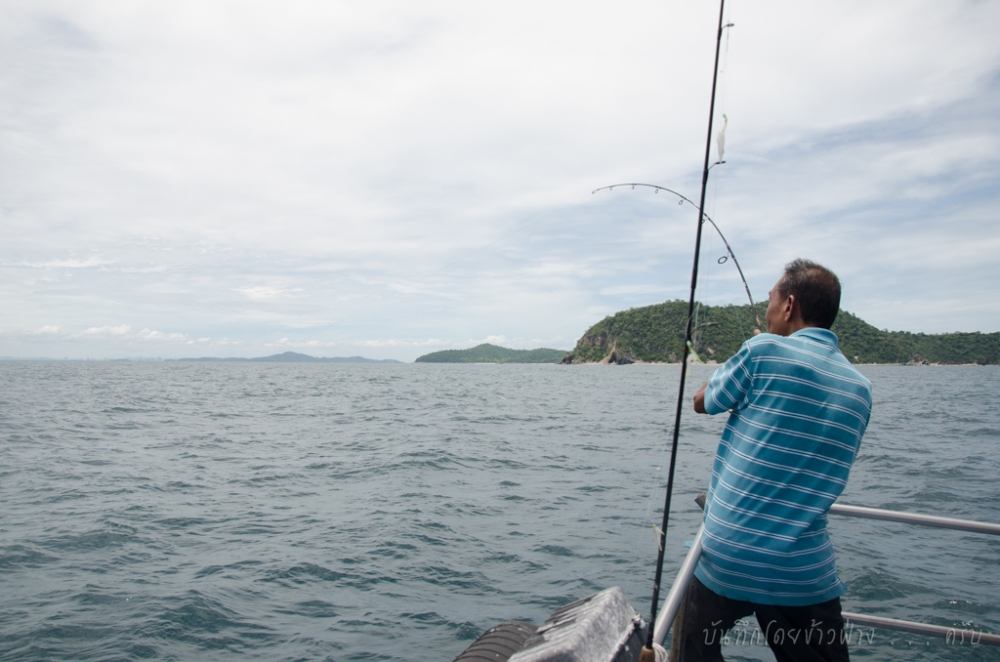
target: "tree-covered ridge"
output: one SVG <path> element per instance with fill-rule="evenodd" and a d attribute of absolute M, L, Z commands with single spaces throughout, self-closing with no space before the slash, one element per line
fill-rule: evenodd
<path fill-rule="evenodd" d="M 573 351 L 563 359 L 567 363 L 600 362 L 628 363 L 633 361 L 674 362 L 682 360 L 687 316 L 687 302 L 676 300 L 616 313 L 595 324 L 581 337 Z M 1000 333 L 965 333 L 929 334 L 880 330 L 848 312 L 841 311 L 832 330 L 839 336 L 842 352 L 853 361 L 861 363 L 907 363 L 911 362 L 1000 364 Z M 756 322 L 748 305 L 709 306 L 700 304 L 695 307 L 693 348 L 703 360 L 723 361 L 737 351 L 742 342 L 751 335 Z M 766 304 L 761 303 L 759 309 L 762 320 Z"/>
<path fill-rule="evenodd" d="M 559 363 L 568 352 L 562 350 L 543 348 L 528 350 L 517 350 L 490 344 L 482 344 L 472 348 L 461 350 L 446 350 L 430 353 L 417 358 L 415 362 L 458 363 Z"/>

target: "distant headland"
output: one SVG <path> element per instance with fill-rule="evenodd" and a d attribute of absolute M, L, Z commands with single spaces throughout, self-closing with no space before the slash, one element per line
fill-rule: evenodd
<path fill-rule="evenodd" d="M 624 364 L 636 362 L 672 363 L 683 358 L 688 306 L 686 301 L 675 300 L 619 312 L 605 318 L 586 331 L 569 354 L 562 359 L 563 363 L 607 363 Z M 909 364 L 1000 364 L 1000 333 L 969 332 L 934 334 L 881 330 L 848 312 L 841 310 L 832 328 L 839 338 L 841 350 L 854 363 Z M 721 362 L 736 352 L 755 327 L 753 311 L 746 305 L 713 306 L 697 304 L 693 321 L 693 348 L 700 360 Z M 758 311 L 762 320 L 767 304 L 759 304 Z"/>
<path fill-rule="evenodd" d="M 458 350 L 447 350 L 430 353 L 417 358 L 415 362 L 420 363 L 559 363 L 568 353 L 564 350 L 542 348 L 527 350 L 521 350 L 511 349 L 491 344 L 485 343 L 468 349 Z"/>

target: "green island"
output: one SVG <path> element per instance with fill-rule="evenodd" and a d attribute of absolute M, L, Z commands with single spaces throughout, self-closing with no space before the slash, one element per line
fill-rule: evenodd
<path fill-rule="evenodd" d="M 675 300 L 619 312 L 600 321 L 585 332 L 571 352 L 563 358 L 562 363 L 585 363 L 598 362 L 624 364 L 635 362 L 679 362 L 683 356 L 688 302 Z M 832 329 L 839 336 L 842 352 L 855 363 L 940 364 L 1000 364 L 1000 333 L 969 332 L 933 334 L 880 330 L 854 315 L 842 309 Z M 697 304 L 694 319 L 693 348 L 702 361 L 723 361 L 736 352 L 743 341 L 752 334 L 755 324 L 753 312 L 748 305 L 712 306 Z M 767 304 L 760 303 L 758 309 L 762 320 Z"/>
<path fill-rule="evenodd" d="M 511 349 L 491 344 L 485 343 L 468 349 L 458 350 L 445 350 L 431 353 L 418 357 L 414 362 L 431 363 L 559 363 L 568 353 L 564 350 L 542 348 L 527 350 L 521 350 Z"/>

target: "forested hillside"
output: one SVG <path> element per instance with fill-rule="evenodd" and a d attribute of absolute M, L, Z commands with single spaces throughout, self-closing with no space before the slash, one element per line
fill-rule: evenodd
<path fill-rule="evenodd" d="M 604 362 L 625 363 L 637 361 L 676 362 L 682 359 L 687 315 L 687 302 L 676 300 L 621 312 L 603 319 L 585 332 L 571 353 L 564 358 L 563 363 Z M 880 330 L 848 312 L 841 311 L 833 328 L 840 339 L 842 352 L 855 363 L 962 363 L 1000 364 L 1000 333 L 964 333 L 930 334 Z M 743 341 L 752 334 L 755 322 L 749 306 L 709 306 L 696 305 L 693 347 L 702 360 L 723 361 L 735 352 Z M 762 320 L 766 305 L 762 303 L 758 306 Z"/>
<path fill-rule="evenodd" d="M 528 350 L 516 350 L 490 344 L 482 344 L 472 348 L 461 350 L 446 350 L 430 353 L 417 358 L 415 362 L 452 363 L 558 363 L 567 353 L 563 350 L 543 348 Z"/>

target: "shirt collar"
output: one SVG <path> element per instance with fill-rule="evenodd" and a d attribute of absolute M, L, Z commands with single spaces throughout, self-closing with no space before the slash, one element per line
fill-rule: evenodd
<path fill-rule="evenodd" d="M 818 327 L 806 327 L 793 333 L 790 337 L 798 337 L 830 345 L 836 348 L 840 345 L 837 335 L 830 330 Z"/>

